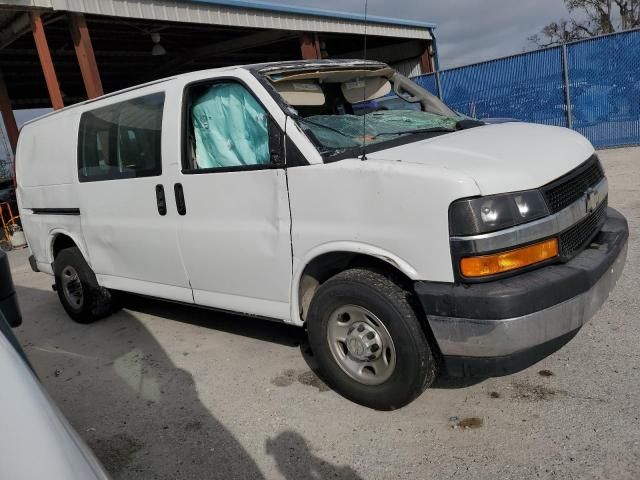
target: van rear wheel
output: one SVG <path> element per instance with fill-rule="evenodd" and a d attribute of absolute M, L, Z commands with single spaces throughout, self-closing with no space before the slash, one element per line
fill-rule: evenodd
<path fill-rule="evenodd" d="M 74 321 L 85 324 L 93 322 L 109 315 L 115 311 L 115 303 L 109 290 L 99 286 L 95 275 L 77 247 L 71 247 L 60 251 L 55 260 L 53 266 L 57 293 L 61 303 L 68 314 Z"/>
<path fill-rule="evenodd" d="M 438 365 L 415 309 L 411 305 L 411 293 L 390 277 L 380 272 L 364 268 L 345 270 L 324 283 L 318 290 L 311 303 L 307 320 L 310 347 L 320 366 L 320 372 L 332 388 L 345 397 L 357 403 L 378 410 L 393 410 L 406 405 L 419 396 L 436 378 Z"/>

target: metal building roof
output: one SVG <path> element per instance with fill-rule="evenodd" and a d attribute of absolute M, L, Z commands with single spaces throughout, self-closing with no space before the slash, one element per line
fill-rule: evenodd
<path fill-rule="evenodd" d="M 152 20 L 220 25 L 240 27 L 335 33 L 365 34 L 365 14 L 349 13 L 255 1 L 241 0 L 21 0 L 19 1 L 0 1 L 0 6 L 7 5 L 25 7 L 35 7 L 100 15 Z M 367 16 L 366 31 L 369 35 L 421 39 L 431 39 L 430 31 L 435 25 L 425 22 L 376 16 Z"/>

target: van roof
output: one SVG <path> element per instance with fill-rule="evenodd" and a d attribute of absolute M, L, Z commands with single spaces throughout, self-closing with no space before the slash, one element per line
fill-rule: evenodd
<path fill-rule="evenodd" d="M 181 79 L 199 75 L 205 72 L 220 72 L 244 69 L 256 73 L 281 69 L 290 70 L 316 68 L 320 69 L 333 67 L 344 68 L 359 66 L 370 67 L 378 67 L 382 65 L 386 65 L 375 61 L 343 59 L 324 59 L 322 60 L 302 60 L 271 62 L 245 65 L 239 65 L 194 71 L 168 77 L 137 85 L 103 95 L 99 97 L 74 104 L 38 117 L 24 123 L 25 126 L 61 113 L 108 98 L 113 97 L 150 86 L 168 82 L 172 80 Z"/>

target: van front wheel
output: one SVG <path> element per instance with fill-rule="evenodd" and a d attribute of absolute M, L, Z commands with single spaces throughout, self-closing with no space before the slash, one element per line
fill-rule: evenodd
<path fill-rule="evenodd" d="M 61 250 L 55 260 L 53 266 L 56 288 L 60 301 L 68 314 L 74 321 L 85 324 L 90 323 L 107 316 L 114 312 L 114 302 L 110 291 L 99 286 L 94 273 L 89 266 L 77 246 Z"/>
<path fill-rule="evenodd" d="M 338 393 L 357 403 L 378 410 L 393 410 L 408 404 L 422 393 L 437 377 L 437 363 L 419 319 L 410 301 L 411 293 L 390 277 L 380 272 L 364 268 L 357 268 L 342 272 L 324 283 L 318 290 L 311 303 L 307 320 L 310 345 L 324 378 Z"/>

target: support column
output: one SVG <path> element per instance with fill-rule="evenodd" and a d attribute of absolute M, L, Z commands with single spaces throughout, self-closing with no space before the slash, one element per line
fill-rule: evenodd
<path fill-rule="evenodd" d="M 304 32 L 300 34 L 300 45 L 301 49 L 302 59 L 305 60 L 321 59 L 322 57 L 320 49 L 320 44 L 319 39 L 317 33 Z"/>
<path fill-rule="evenodd" d="M 6 86 L 2 73 L 0 71 L 0 108 L 5 127 L 8 137 L 8 139 L 14 155 L 15 155 L 16 151 L 19 132 Z"/>
<path fill-rule="evenodd" d="M 84 15 L 80 14 L 70 13 L 68 16 L 70 30 L 83 79 L 88 98 L 91 99 L 104 95 L 101 79 L 95 57 L 89 32 Z"/>
<path fill-rule="evenodd" d="M 64 105 L 60 88 L 45 33 L 43 22 L 39 12 L 31 12 L 31 27 L 39 58 L 44 75 L 52 106 L 56 110 L 63 108 Z"/>
<path fill-rule="evenodd" d="M 421 66 L 422 74 L 426 74 L 433 73 L 434 69 L 433 60 L 433 56 L 431 44 L 427 44 L 427 45 L 424 51 L 421 55 L 419 60 Z"/>

